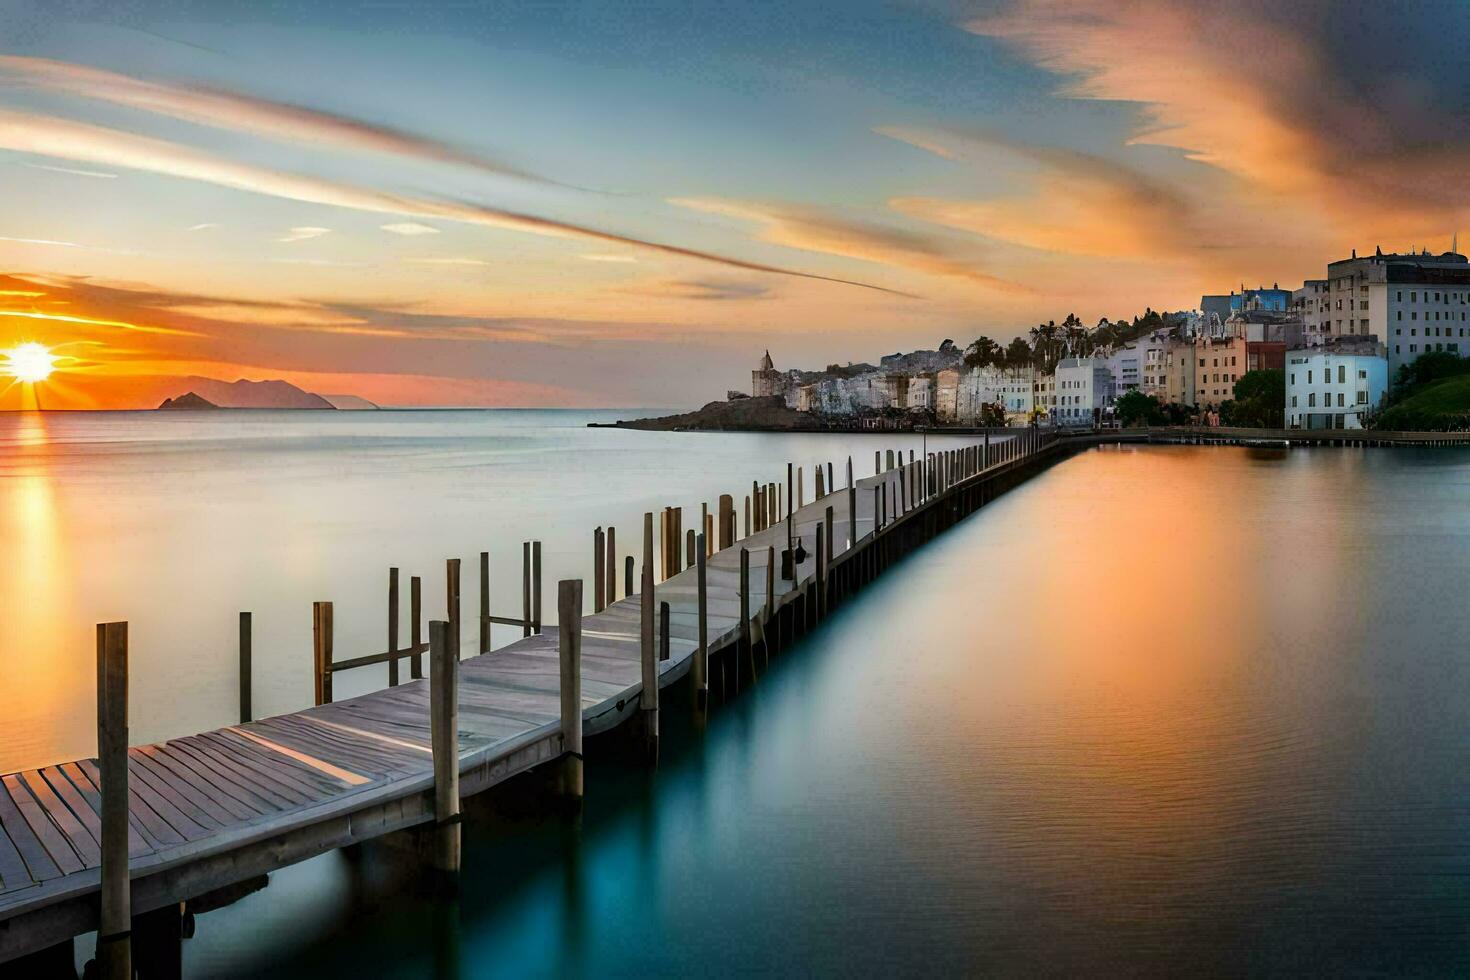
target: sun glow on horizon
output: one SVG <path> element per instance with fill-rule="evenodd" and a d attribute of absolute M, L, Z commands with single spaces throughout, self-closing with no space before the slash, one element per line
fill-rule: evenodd
<path fill-rule="evenodd" d="M 0 370 L 21 382 L 34 383 L 45 381 L 55 369 L 57 357 L 50 349 L 41 344 L 32 342 L 22 344 L 6 352 L 6 359 L 0 366 Z"/>

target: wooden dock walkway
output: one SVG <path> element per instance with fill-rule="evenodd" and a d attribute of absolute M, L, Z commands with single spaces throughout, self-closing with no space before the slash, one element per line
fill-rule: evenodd
<path fill-rule="evenodd" d="M 128 868 L 134 917 L 259 876 L 317 854 L 435 821 L 429 681 L 425 678 L 331 704 L 128 749 Z M 856 561 L 868 553 L 865 571 L 877 574 L 871 546 L 908 525 L 939 508 L 969 487 L 1060 450 L 1061 446 L 1014 438 L 980 449 L 931 454 L 931 461 L 899 466 L 808 502 L 792 514 L 790 533 L 807 551 L 790 579 L 766 568 L 787 547 L 785 520 L 740 539 L 707 559 L 707 633 L 710 664 L 751 642 L 741 623 L 741 552 L 749 553 L 749 613 L 757 631 L 786 607 L 810 598 L 818 576 L 817 528 L 832 528 L 826 583 L 846 565 L 853 583 Z M 101 855 L 101 780 L 97 759 L 85 759 L 0 776 L 0 963 L 97 929 Z M 459 662 L 458 752 L 461 796 L 468 796 L 563 755 L 558 637 L 553 629 Z M 633 594 L 582 618 L 581 693 L 584 734 L 606 732 L 636 713 L 642 688 L 641 597 Z M 661 688 L 686 676 L 698 643 L 696 570 L 692 565 L 655 586 L 656 601 L 670 606 L 668 657 L 656 664 Z M 815 601 L 799 615 L 815 623 Z"/>

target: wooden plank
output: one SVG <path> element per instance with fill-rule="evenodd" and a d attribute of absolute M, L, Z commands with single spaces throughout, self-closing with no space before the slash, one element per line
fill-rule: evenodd
<path fill-rule="evenodd" d="M 321 801 L 341 792 L 341 783 L 318 771 L 272 751 L 254 741 L 229 730 L 221 730 L 200 736 L 202 749 L 221 754 L 230 765 L 240 770 L 255 784 L 271 788 L 276 795 L 283 794 L 287 797 L 286 806 L 295 807 Z"/>
<path fill-rule="evenodd" d="M 86 828 L 93 840 L 100 843 L 100 816 L 87 797 L 80 792 L 58 767 L 53 766 L 38 772 L 47 782 L 51 789 L 68 807 L 77 818 Z"/>
<path fill-rule="evenodd" d="M 41 882 L 60 877 L 62 873 L 41 842 L 32 831 L 8 793 L 0 789 L 0 824 L 26 864 L 32 881 Z"/>
<path fill-rule="evenodd" d="M 215 830 L 234 823 L 234 818 L 227 812 L 219 809 L 206 794 L 187 782 L 180 782 L 175 775 L 163 768 L 145 753 L 137 751 L 130 753 L 130 778 L 143 780 L 187 817 L 206 829 Z"/>
<path fill-rule="evenodd" d="M 12 891 L 25 887 L 29 887 L 35 883 L 18 849 L 3 826 L 0 826 L 0 892 Z"/>
<path fill-rule="evenodd" d="M 139 749 L 154 765 L 172 774 L 178 782 L 186 783 L 212 804 L 211 810 L 222 825 L 254 818 L 264 812 L 239 799 L 204 774 L 189 766 L 185 760 L 168 751 L 166 745 L 151 745 Z"/>
<path fill-rule="evenodd" d="M 159 818 L 183 840 L 192 840 L 207 836 L 207 829 L 188 817 L 148 783 L 129 778 L 129 791 L 133 801 L 130 810 L 140 802 Z M 159 829 L 150 825 L 150 830 L 155 836 L 159 836 Z M 146 826 L 148 822 L 146 814 L 140 814 Z M 131 765 L 129 771 L 131 777 Z"/>
<path fill-rule="evenodd" d="M 21 778 L 36 801 L 65 836 L 85 867 L 95 867 L 100 864 L 101 853 L 99 840 L 58 796 L 38 770 L 30 770 L 21 774 Z"/>
<path fill-rule="evenodd" d="M 98 817 L 98 828 L 100 833 L 101 796 L 98 787 L 77 762 L 69 762 L 57 767 L 83 797 Z M 130 859 L 152 853 L 153 845 L 144 835 L 135 817 L 130 813 L 129 820 L 129 849 Z"/>
<path fill-rule="evenodd" d="M 18 776 L 13 774 L 2 777 L 0 781 L 12 804 L 30 830 L 32 835 L 41 845 L 59 874 L 65 875 L 83 870 L 84 866 L 80 858 L 65 836 L 48 818 L 42 809 L 31 796 Z"/>
<path fill-rule="evenodd" d="M 266 765 L 256 761 L 227 743 L 221 744 L 216 741 L 214 732 L 189 740 L 187 744 L 174 743 L 180 751 L 207 765 L 213 765 L 219 778 L 227 781 L 241 793 L 248 794 L 247 802 L 254 806 L 277 812 L 294 808 L 312 801 L 306 794 L 270 777 Z"/>

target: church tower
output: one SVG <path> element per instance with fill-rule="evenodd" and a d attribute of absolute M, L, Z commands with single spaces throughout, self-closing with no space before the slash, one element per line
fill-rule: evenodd
<path fill-rule="evenodd" d="M 752 397 L 759 397 L 782 394 L 781 385 L 781 375 L 775 368 L 768 349 L 767 349 L 757 369 L 752 372 Z"/>

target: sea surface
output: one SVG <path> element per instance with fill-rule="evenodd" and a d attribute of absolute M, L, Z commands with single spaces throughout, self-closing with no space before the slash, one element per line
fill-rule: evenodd
<path fill-rule="evenodd" d="M 272 875 L 268 888 L 200 918 L 184 952 L 188 975 L 293 977 L 823 975 L 1465 975 L 1470 956 L 1470 452 L 1449 450 L 1136 447 L 1088 451 L 1052 467 L 901 562 L 699 724 L 676 694 L 665 707 L 662 757 L 656 771 L 631 765 L 589 743 L 586 805 L 579 818 L 472 809 L 459 902 L 427 900 L 400 852 L 381 846 L 328 854 Z M 3 513 L 27 505 L 51 516 L 49 541 L 70 541 L 76 506 L 92 534 L 142 508 L 150 518 L 103 556 L 124 578 L 117 594 L 162 621 L 146 634 L 178 658 L 133 688 L 139 698 L 153 685 L 216 699 L 205 724 L 229 720 L 234 596 L 252 591 L 259 608 L 296 610 L 275 711 L 309 697 L 309 593 L 335 586 L 370 618 L 379 608 L 377 567 L 394 560 L 429 568 L 460 540 L 519 542 L 524 524 L 577 526 L 555 575 L 581 573 L 593 523 L 630 524 L 641 510 L 739 484 L 728 455 L 775 479 L 773 460 L 825 458 L 889 440 L 605 432 L 528 420 L 531 461 L 516 458 L 504 420 L 261 421 L 254 449 L 218 430 L 195 455 L 181 434 L 114 467 L 90 449 L 69 475 L 44 508 L 10 486 Z M 173 532 L 138 488 L 155 468 L 182 525 Z M 72 641 L 80 720 L 91 706 L 86 637 Z M 214 615 L 227 621 L 190 646 L 171 633 L 175 616 L 199 631 Z M 76 586 L 64 594 L 90 625 L 98 601 Z M 272 427 L 302 425 L 297 459 Z M 165 556 L 123 575 L 152 546 Z M 397 442 L 382 427 L 423 428 Z M 170 568 L 192 554 L 198 574 Z"/>

